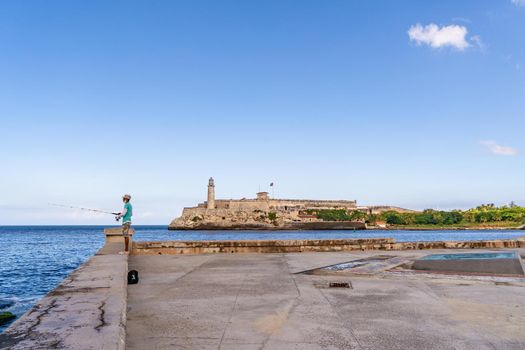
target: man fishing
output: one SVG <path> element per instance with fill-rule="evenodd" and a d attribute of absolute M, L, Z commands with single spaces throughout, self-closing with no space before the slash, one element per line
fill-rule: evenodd
<path fill-rule="evenodd" d="M 127 254 L 129 251 L 129 232 L 131 224 L 132 210 L 132 206 L 130 202 L 131 198 L 130 194 L 125 194 L 122 199 L 123 199 L 124 205 L 123 211 L 116 215 L 117 220 L 122 219 L 122 233 L 124 238 L 125 244 L 125 250 L 124 254 Z"/>

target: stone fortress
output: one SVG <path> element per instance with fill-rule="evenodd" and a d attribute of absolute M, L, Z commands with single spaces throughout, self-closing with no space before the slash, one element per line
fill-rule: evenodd
<path fill-rule="evenodd" d="M 268 192 L 258 192 L 255 199 L 216 199 L 214 178 L 210 178 L 208 184 L 207 201 L 200 203 L 195 207 L 188 207 L 184 208 L 181 216 L 170 223 L 169 229 L 178 230 L 194 230 L 198 229 L 209 230 L 248 229 L 284 230 L 307 229 L 363 229 L 367 227 L 364 222 L 357 221 L 329 222 L 318 219 L 311 211 L 343 209 L 348 212 L 357 210 L 375 214 L 391 210 L 406 212 L 410 210 L 389 206 L 358 206 L 356 200 L 317 200 L 283 199 L 271 198 Z"/>

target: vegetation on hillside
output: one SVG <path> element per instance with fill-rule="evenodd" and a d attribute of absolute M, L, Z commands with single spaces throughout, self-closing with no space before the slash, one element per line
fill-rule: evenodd
<path fill-rule="evenodd" d="M 362 221 L 367 219 L 370 215 L 364 212 L 360 211 L 348 211 L 344 209 L 322 209 L 318 210 L 305 210 L 304 213 L 308 215 L 315 215 L 319 219 L 326 221 Z"/>
<path fill-rule="evenodd" d="M 274 212 L 269 212 L 268 215 L 268 219 L 275 223 L 275 222 L 277 219 L 277 214 Z"/>
<path fill-rule="evenodd" d="M 448 226 L 452 227 L 485 226 L 507 226 L 505 225 L 517 226 L 520 224 L 525 224 L 525 207 L 521 207 L 512 203 L 509 205 L 498 207 L 493 204 L 486 204 L 467 210 L 460 210 L 444 211 L 429 209 L 419 212 L 414 212 L 402 213 L 394 211 L 387 211 L 380 214 L 371 214 L 361 211 L 352 211 L 348 212 L 344 209 L 322 210 L 308 210 L 305 214 L 314 215 L 324 221 L 364 221 L 373 225 L 379 222 L 384 222 L 389 225 L 396 226 Z"/>

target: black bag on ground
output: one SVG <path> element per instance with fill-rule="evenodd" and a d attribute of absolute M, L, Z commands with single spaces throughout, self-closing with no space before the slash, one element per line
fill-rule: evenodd
<path fill-rule="evenodd" d="M 128 284 L 137 284 L 139 280 L 139 278 L 138 271 L 134 270 L 132 270 L 128 272 Z"/>

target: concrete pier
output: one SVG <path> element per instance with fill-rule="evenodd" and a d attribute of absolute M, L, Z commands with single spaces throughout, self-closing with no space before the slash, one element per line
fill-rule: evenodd
<path fill-rule="evenodd" d="M 125 349 L 125 333 L 126 316 L 128 256 L 118 254 L 124 246 L 121 230 L 117 229 L 106 229 L 106 242 L 104 246 L 99 252 L 71 274 L 56 288 L 43 298 L 30 310 L 0 335 L 0 349 L 101 349 Z"/>
<path fill-rule="evenodd" d="M 117 254 L 123 247 L 123 240 L 118 230 L 106 230 L 106 244 L 97 254 L 73 273 L 0 336 L 0 349 L 255 349 L 524 349 L 525 343 L 525 276 L 509 275 L 417 271 L 410 269 L 414 261 L 428 254 L 482 252 L 514 252 L 525 257 L 524 239 L 474 242 L 422 242 L 398 243 L 391 239 L 282 241 L 198 242 L 134 242 L 131 256 Z M 139 284 L 127 285 L 126 276 L 129 269 L 139 270 Z M 341 269 L 333 269 L 333 264 L 343 264 Z"/>
<path fill-rule="evenodd" d="M 405 263 L 429 253 L 448 252 L 444 250 L 419 251 L 379 252 L 383 260 L 385 255 L 392 258 L 348 271 L 304 274 L 300 272 L 352 260 L 371 258 L 378 255 L 377 251 L 355 252 L 323 252 L 268 254 L 223 254 L 131 256 L 129 265 L 141 273 L 140 284 L 128 286 L 127 349 L 134 349 L 401 349 L 473 349 L 525 349 L 525 278 L 502 276 L 486 276 L 419 273 L 402 269 L 392 269 L 393 265 Z M 329 282 L 347 282 L 352 288 L 329 288 Z"/>

